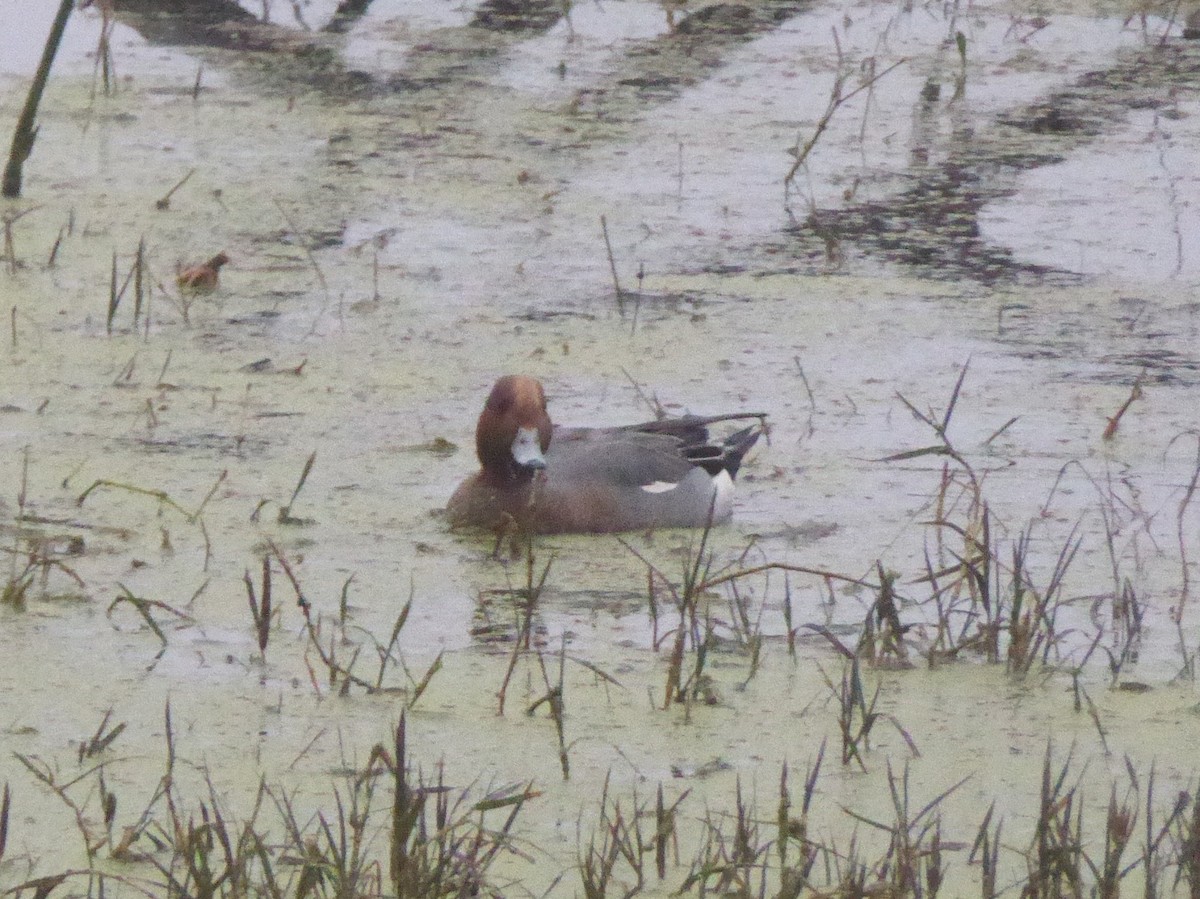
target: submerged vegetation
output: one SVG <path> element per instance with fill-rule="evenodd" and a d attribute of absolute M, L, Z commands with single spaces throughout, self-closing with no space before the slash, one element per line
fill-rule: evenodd
<path fill-rule="evenodd" d="M 371 23 L 404 51 L 395 71 L 371 70 L 380 43 L 342 60 L 371 4 L 340 3 L 325 24 L 289 24 L 200 2 L 175 21 L 150 1 L 100 6 L 92 79 L 51 81 L 23 202 L 2 209 L 9 320 L 0 399 L 0 644 L 10 682 L 0 707 L 0 894 L 38 899 L 145 895 L 175 899 L 707 895 L 754 897 L 1200 895 L 1200 803 L 1197 781 L 1195 546 L 1200 445 L 1194 426 L 1194 291 L 1123 283 L 1067 292 L 1081 278 L 1022 261 L 981 234 L 982 206 L 1011 194 L 1019 173 L 1054 163 L 1138 111 L 1166 192 L 1176 273 L 1186 268 L 1187 205 L 1171 154 L 1194 114 L 1181 97 L 1195 51 L 1173 42 L 1178 7 L 1112 24 L 1138 46 L 1097 75 L 1065 50 L 1089 24 L 959 5 L 827 7 L 791 2 L 427 4 L 434 25 Z M 732 528 L 605 538 L 457 537 L 434 514 L 469 462 L 469 411 L 500 369 L 537 368 L 586 419 L 579 384 L 608 383 L 625 365 L 639 400 L 664 410 L 642 381 L 689 405 L 732 394 L 772 408 L 771 441 L 747 464 Z M 204 48 L 160 76 L 125 64 L 118 20 L 152 43 L 188 36 Z M 990 87 L 1010 76 L 1054 93 L 1011 99 Z"/>
<path fill-rule="evenodd" d="M 32 784 L 7 784 L 0 822 L 0 887 L 17 894 L 108 893 L 121 887 L 171 896 L 508 896 L 518 883 L 598 897 L 650 894 L 763 896 L 885 895 L 1026 895 L 1169 896 L 1200 882 L 1195 852 L 1200 814 L 1192 785 L 1162 788 L 1156 762 L 1144 769 L 1130 755 L 1100 788 L 1076 750 L 1045 743 L 1040 771 L 1030 766 L 1012 787 L 1029 798 L 959 801 L 975 777 L 970 771 L 926 796 L 915 795 L 911 772 L 936 736 L 912 725 L 902 696 L 884 695 L 885 677 L 920 678 L 920 667 L 995 666 L 998 686 L 1037 692 L 1044 683 L 1067 682 L 1076 698 L 1061 709 L 1090 721 L 1103 754 L 1110 754 L 1106 715 L 1092 698 L 1097 650 L 1103 648 L 1112 685 L 1126 687 L 1122 668 L 1136 658 L 1146 610 L 1130 579 L 1122 578 L 1111 505 L 1104 511 L 1103 552 L 1113 560 L 1116 588 L 1081 596 L 1068 586 L 1086 534 L 1076 523 L 1057 550 L 1047 554 L 1034 524 L 1014 527 L 994 519 L 985 478 L 951 434 L 969 369 L 963 366 L 943 411 L 923 411 L 905 396 L 898 399 L 936 441 L 877 461 L 884 466 L 928 458 L 943 459 L 929 507 L 927 551 L 903 573 L 875 560 L 872 578 L 754 558 L 762 549 L 752 542 L 720 564 L 717 532 L 705 530 L 683 547 L 676 579 L 627 538 L 623 549 L 646 567 L 648 645 L 613 671 L 562 643 L 548 646 L 544 622 L 555 615 L 554 561 L 541 562 L 536 537 L 516 544 L 524 583 L 493 591 L 485 606 L 496 624 L 476 629 L 481 661 L 496 680 L 474 685 L 499 720 L 508 714 L 506 696 L 520 683 L 526 717 L 551 723 L 535 756 L 557 757 L 564 789 L 572 780 L 577 745 L 603 696 L 644 684 L 648 702 L 637 712 L 650 727 L 711 725 L 713 713 L 753 714 L 756 727 L 791 727 L 785 706 L 765 711 L 748 698 L 765 670 L 816 667 L 823 684 L 800 715 L 821 739 L 797 789 L 787 759 L 775 760 L 776 799 L 760 784 L 747 788 L 743 763 L 721 757 L 648 784 L 607 773 L 598 797 L 570 787 L 579 805 L 574 869 L 546 877 L 559 862 L 537 837 L 554 776 L 546 765 L 528 766 L 522 783 L 483 788 L 479 772 L 463 772 L 456 748 L 419 709 L 475 655 L 438 656 L 421 676 L 410 674 L 399 648 L 417 597 L 409 596 L 385 640 L 355 626 L 347 580 L 336 603 L 323 602 L 302 586 L 294 559 L 273 541 L 253 576 L 243 578 L 260 672 L 269 655 L 301 653 L 313 696 L 398 695 L 418 719 L 402 714 L 392 739 L 328 780 L 299 789 L 261 776 L 254 796 L 229 797 L 220 765 L 200 764 L 183 777 L 177 727 L 165 710 L 166 768 L 143 808 L 129 807 L 124 745 L 138 736 L 109 712 L 79 748 L 74 772 L 64 760 L 15 753 Z M 28 815 L 11 816 L 42 789 L 71 814 L 87 866 L 47 871 L 35 853 L 5 860 Z M 870 595 L 855 627 L 798 620 L 798 578 Z M 156 664 L 181 628 L 198 627 L 194 615 L 122 589 L 117 604 L 130 603 L 161 644 Z M 190 513 L 163 491 L 96 482 L 79 499 L 106 487 L 150 498 L 196 524 L 210 502 Z M 37 558 L 23 486 L 9 556 Z M 29 567 L 12 566 L 6 591 L 9 604 L 47 601 L 30 595 Z M 271 638 L 286 626 L 288 606 L 299 608 L 304 638 L 276 648 Z M 879 749 L 881 724 L 902 737 L 906 758 Z M 871 790 L 838 800 L 855 771 L 870 777 Z M 1180 676 L 1190 677 L 1194 653 L 1180 624 Z M 374 676 L 355 673 L 368 646 L 379 661 Z M 280 572 L 291 586 L 291 602 L 280 606 L 274 581 Z M 283 510 L 292 509 L 315 461 L 311 458 Z M 843 770 L 831 771 L 826 744 L 836 746 Z"/>

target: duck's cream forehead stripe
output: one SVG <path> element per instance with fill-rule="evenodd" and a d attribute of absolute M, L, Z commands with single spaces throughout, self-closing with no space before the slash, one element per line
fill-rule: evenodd
<path fill-rule="evenodd" d="M 541 449 L 538 429 L 531 427 L 518 428 L 511 450 L 513 458 L 518 464 L 528 466 L 538 463 L 544 466 L 544 460 Z"/>

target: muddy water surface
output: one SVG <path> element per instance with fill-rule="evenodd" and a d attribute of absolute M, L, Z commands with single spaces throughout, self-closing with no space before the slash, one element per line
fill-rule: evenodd
<path fill-rule="evenodd" d="M 0 701 L 1 774 L 15 793 L 8 878 L 87 867 L 77 818 L 13 753 L 67 781 L 90 767 L 76 756 L 108 710 L 128 727 L 102 756 L 119 828 L 136 824 L 163 771 L 168 700 L 184 793 L 201 801 L 207 772 L 232 816 L 248 816 L 260 777 L 292 793 L 303 817 L 330 806 L 338 772 L 364 764 L 439 653 L 443 664 L 409 714 L 410 750 L 427 772 L 441 759 L 454 786 L 535 785 L 517 829 L 520 851 L 496 875 L 511 890 L 575 894 L 577 850 L 593 828 L 605 777 L 624 802 L 682 795 L 680 855 L 661 891 L 683 885 L 705 820 L 732 812 L 737 781 L 770 821 L 784 763 L 798 773 L 830 741 L 811 827 L 844 850 L 862 817 L 893 820 L 885 770 L 909 768 L 915 808 L 967 778 L 941 805 L 946 838 L 969 843 L 992 802 L 1005 819 L 1008 876 L 1021 874 L 1048 741 L 1097 803 L 1155 765 L 1159 797 L 1192 785 L 1199 725 L 1191 680 L 1174 680 L 1197 645 L 1189 584 L 1199 512 L 1185 502 L 1195 463 L 1196 280 L 1194 51 L 1156 18 L 1123 27 L 1124 12 L 1040 16 L 1011 6 L 907 11 L 891 4 L 710 6 L 690 20 L 655 3 L 597 3 L 517 32 L 474 27 L 471 5 L 380 3 L 341 36 L 305 33 L 277 8 L 266 39 L 312 41 L 333 60 L 327 79 L 299 78 L 306 55 L 165 47 L 136 19 L 113 31 L 116 89 L 106 95 L 91 74 L 99 19 L 76 13 L 42 109 L 42 128 L 21 201 L 10 201 L 14 262 L 0 274 L 11 322 L 0 352 L 0 507 L 10 580 L 38 561 L 23 603 L 0 608 L 7 686 Z M 716 564 L 782 562 L 876 581 L 876 563 L 898 574 L 914 669 L 865 669 L 884 713 L 861 767 L 837 764 L 839 653 L 809 630 L 789 654 L 785 610 L 852 643 L 876 595 L 868 588 L 777 571 L 740 582 L 738 592 L 764 641 L 757 666 L 732 625 L 731 593 L 713 593 L 712 704 L 662 711 L 670 614 L 651 620 L 644 563 L 612 537 L 538 539 L 537 567 L 552 562 L 534 625 L 553 674 L 565 645 L 566 782 L 552 721 L 523 711 L 547 690 L 535 656 L 522 657 L 498 716 L 525 565 L 494 558 L 490 539 L 449 533 L 437 512 L 473 465 L 472 425 L 491 381 L 507 370 L 539 375 L 560 422 L 616 423 L 649 417 L 650 395 L 672 412 L 768 411 L 773 430 L 744 468 L 734 521 L 710 538 Z M 901 399 L 939 421 L 969 360 L 947 435 L 978 477 L 1003 554 L 1028 528 L 1030 576 L 1043 591 L 1064 548 L 1078 538 L 1048 665 L 1020 681 L 974 659 L 930 669 L 920 654 L 935 638 L 925 558 L 941 553 L 932 520 L 968 512 L 936 505 L 945 456 L 886 457 L 939 442 Z M 413 600 L 381 693 L 332 688 L 280 565 L 272 569 L 278 616 L 264 659 L 252 629 L 244 582 L 274 545 L 284 555 L 340 661 L 371 682 L 399 609 Z M 838 109 L 786 191 L 783 179 L 825 112 L 839 64 L 834 31 L 853 90 L 865 72 L 902 64 Z M 1129 586 L 1145 616 L 1138 655 L 1112 676 L 1113 596 Z M 173 272 L 224 249 L 233 259 L 213 297 L 180 298 Z M 630 546 L 676 579 L 695 534 L 630 535 Z M 122 282 L 144 237 L 149 300 L 135 320 L 131 285 L 108 325 L 113 259 Z M 36 53 L 3 52 L 0 112 L 14 120 Z M 4 32 L 36 46 L 47 25 L 3 4 Z M 88 827 L 103 830 L 101 801 L 88 778 L 71 788 Z M 1142 390 L 1110 441 L 1101 434 L 1140 378 Z M 625 308 L 615 300 L 600 218 L 605 216 Z M 1077 712 L 1069 670 L 1079 673 L 1096 713 Z M 150 599 L 162 640 L 126 600 Z M 951 856 L 951 875 L 975 883 L 964 849 Z M 154 204 L 191 171 L 164 210 Z"/>

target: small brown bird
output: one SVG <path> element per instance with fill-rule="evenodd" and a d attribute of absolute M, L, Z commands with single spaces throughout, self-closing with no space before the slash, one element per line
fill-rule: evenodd
<path fill-rule="evenodd" d="M 212 293 L 218 286 L 220 268 L 230 261 L 226 253 L 221 252 L 204 263 L 188 267 L 177 274 L 176 282 L 181 292 L 200 294 Z"/>

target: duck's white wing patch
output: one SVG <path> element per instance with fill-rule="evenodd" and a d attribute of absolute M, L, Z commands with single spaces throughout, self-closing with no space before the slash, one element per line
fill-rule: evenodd
<path fill-rule="evenodd" d="M 640 489 L 648 493 L 655 494 L 664 493 L 675 489 L 679 486 L 677 482 L 672 482 L 656 481 L 648 484 L 642 485 Z"/>

